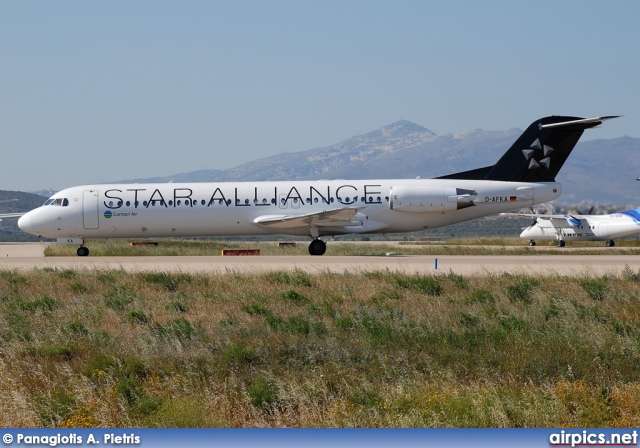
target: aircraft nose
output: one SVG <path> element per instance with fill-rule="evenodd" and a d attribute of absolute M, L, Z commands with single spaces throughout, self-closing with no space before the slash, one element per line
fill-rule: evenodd
<path fill-rule="evenodd" d="M 33 225 L 30 213 L 28 213 L 19 218 L 19 219 L 17 223 L 20 229 L 30 234 L 33 229 Z"/>

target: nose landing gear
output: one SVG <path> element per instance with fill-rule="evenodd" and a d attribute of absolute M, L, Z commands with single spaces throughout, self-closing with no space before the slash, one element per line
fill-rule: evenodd
<path fill-rule="evenodd" d="M 90 255 L 89 254 L 89 250 L 87 247 L 81 246 L 77 249 L 77 255 L 82 257 Z"/>

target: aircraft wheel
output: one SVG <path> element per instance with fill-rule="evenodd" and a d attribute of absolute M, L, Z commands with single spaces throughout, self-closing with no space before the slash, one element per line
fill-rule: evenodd
<path fill-rule="evenodd" d="M 80 256 L 88 256 L 89 254 L 89 249 L 86 247 L 82 246 L 77 249 L 77 255 Z"/>
<path fill-rule="evenodd" d="M 614 247 L 615 245 L 615 241 L 613 240 L 607 240 L 606 243 L 606 247 Z"/>
<path fill-rule="evenodd" d="M 319 239 L 314 239 L 310 244 L 308 250 L 310 255 L 323 255 L 326 251 L 326 243 L 323 241 Z"/>
<path fill-rule="evenodd" d="M 536 246 L 536 242 L 532 240 L 529 241 L 529 246 Z"/>
<path fill-rule="evenodd" d="M 566 244 L 564 240 L 561 240 L 557 242 L 557 247 L 565 247 L 565 243 Z"/>

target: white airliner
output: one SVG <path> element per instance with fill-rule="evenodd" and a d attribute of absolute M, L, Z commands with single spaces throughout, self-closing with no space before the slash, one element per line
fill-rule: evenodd
<path fill-rule="evenodd" d="M 17 221 L 20 229 L 35 235 L 57 239 L 59 243 L 78 244 L 78 256 L 87 256 L 90 250 L 84 246 L 85 239 L 187 237 L 270 235 L 306 236 L 312 239 L 308 249 L 311 255 L 323 255 L 327 245 L 321 238 L 349 234 L 412 232 L 435 228 L 553 200 L 561 195 L 561 184 L 555 182 L 555 177 L 585 129 L 595 127 L 614 116 L 587 119 L 563 116 L 550 116 L 533 122 L 495 165 L 431 179 L 355 180 L 206 183 L 122 184 L 88 185 L 69 188 L 56 193 L 40 207 L 25 214 Z"/>
<path fill-rule="evenodd" d="M 606 241 L 606 247 L 615 247 L 615 239 L 629 236 L 640 233 L 640 207 L 607 215 L 579 215 L 575 214 L 563 215 L 551 215 L 528 213 L 507 213 L 503 215 L 530 217 L 535 218 L 534 223 L 523 230 L 519 237 L 529 240 L 529 246 L 536 246 L 535 240 L 557 240 L 557 247 L 564 247 L 566 241 Z"/>

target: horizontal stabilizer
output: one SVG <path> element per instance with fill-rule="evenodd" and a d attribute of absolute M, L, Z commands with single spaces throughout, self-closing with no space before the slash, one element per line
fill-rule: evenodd
<path fill-rule="evenodd" d="M 18 218 L 24 215 L 26 213 L 8 213 L 4 214 L 0 214 L 0 220 L 1 220 L 5 218 Z"/>
<path fill-rule="evenodd" d="M 583 129 L 595 127 L 600 126 L 602 122 L 608 120 L 620 117 L 621 116 L 606 116 L 597 118 L 583 119 L 571 120 L 562 122 L 546 124 L 541 124 L 540 127 L 542 129 L 551 128 L 566 127 L 574 125 L 580 125 Z M 593 125 L 591 126 L 582 126 L 584 125 Z"/>

